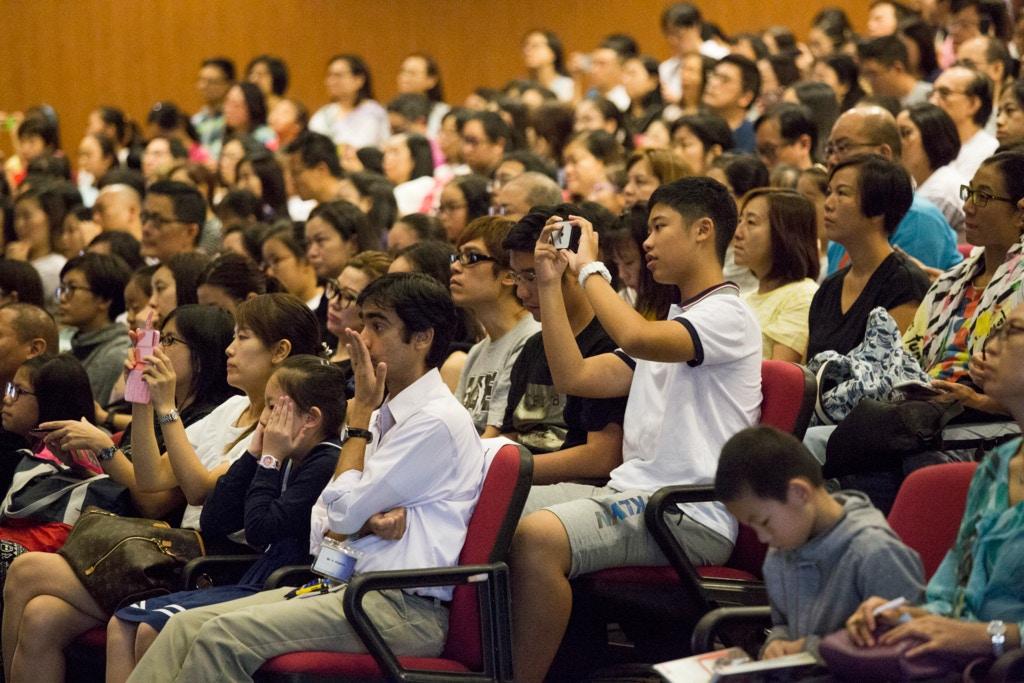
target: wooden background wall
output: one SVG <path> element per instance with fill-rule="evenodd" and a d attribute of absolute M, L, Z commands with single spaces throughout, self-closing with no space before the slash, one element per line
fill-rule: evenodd
<path fill-rule="evenodd" d="M 43 101 L 55 106 L 61 117 L 63 145 L 73 161 L 90 110 L 101 104 L 115 104 L 138 120 L 157 99 L 174 100 L 188 112 L 201 106 L 194 84 L 201 58 L 224 54 L 234 59 L 241 71 L 252 56 L 264 52 L 282 56 L 291 68 L 291 95 L 305 102 L 311 111 L 324 103 L 323 74 L 327 57 L 340 51 L 363 54 L 371 68 L 377 100 L 385 102 L 395 94 L 395 78 L 402 56 L 415 50 L 433 53 L 440 63 L 449 102 L 460 102 L 475 86 L 498 86 L 523 72 L 518 43 L 530 28 L 550 28 L 560 35 L 567 51 L 591 49 L 603 35 L 614 31 L 633 34 L 643 51 L 664 59 L 668 50 L 660 34 L 659 17 L 668 0 L 75 0 L 0 0 L 4 29 L 0 47 L 0 110 L 17 110 Z M 865 26 L 867 0 L 698 0 L 706 16 L 730 33 L 784 23 L 804 37 L 813 15 L 824 5 L 844 6 L 857 28 Z M 11 153 L 7 135 L 0 136 L 0 150 Z"/>

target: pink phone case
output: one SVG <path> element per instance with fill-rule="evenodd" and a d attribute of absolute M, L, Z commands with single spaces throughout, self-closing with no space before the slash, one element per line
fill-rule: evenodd
<path fill-rule="evenodd" d="M 151 399 L 149 388 L 141 376 L 145 366 L 144 359 L 153 354 L 156 347 L 159 342 L 159 332 L 147 324 L 146 328 L 137 331 L 138 339 L 135 349 L 136 367 L 130 371 L 126 381 L 124 396 L 127 401 L 132 403 L 149 404 Z"/>

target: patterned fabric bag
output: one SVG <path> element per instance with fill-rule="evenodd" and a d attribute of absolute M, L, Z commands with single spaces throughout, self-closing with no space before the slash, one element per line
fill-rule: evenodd
<path fill-rule="evenodd" d="M 813 357 L 808 364 L 809 369 L 817 375 L 818 393 L 812 425 L 831 425 L 841 422 L 864 397 L 886 401 L 898 396 L 894 387 L 907 383 L 930 384 L 930 378 L 921 368 L 917 359 L 904 350 L 898 325 L 885 308 L 877 307 L 869 314 L 863 341 L 846 355 L 831 351 L 824 351 Z"/>

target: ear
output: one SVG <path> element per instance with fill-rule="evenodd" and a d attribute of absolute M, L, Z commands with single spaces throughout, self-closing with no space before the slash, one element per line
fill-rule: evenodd
<path fill-rule="evenodd" d="M 704 162 L 705 166 L 709 166 L 712 162 L 723 154 L 724 150 L 720 144 L 715 143 L 710 148 L 706 150 Z"/>
<path fill-rule="evenodd" d="M 796 141 L 802 150 L 810 151 L 812 146 L 811 143 L 811 137 L 807 134 L 801 134 Z"/>
<path fill-rule="evenodd" d="M 882 143 L 879 147 L 878 153 L 886 159 L 892 161 L 894 158 L 894 154 L 892 148 L 886 143 Z"/>
<path fill-rule="evenodd" d="M 291 340 L 286 339 L 280 339 L 271 349 L 271 363 L 276 366 L 283 362 L 290 356 L 292 348 Z"/>
<path fill-rule="evenodd" d="M 200 225 L 193 223 L 187 225 L 186 230 L 193 245 L 197 244 L 197 238 L 199 234 L 200 230 Z"/>
<path fill-rule="evenodd" d="M 305 419 L 306 424 L 315 427 L 319 426 L 322 422 L 323 416 L 321 409 L 316 406 L 312 406 L 307 413 Z"/>
<path fill-rule="evenodd" d="M 704 242 L 710 240 L 714 244 L 715 230 L 713 220 L 709 217 L 705 216 L 696 220 L 693 224 L 691 229 L 693 232 L 694 238 L 697 243 Z"/>
<path fill-rule="evenodd" d="M 34 338 L 28 342 L 28 358 L 32 358 L 41 355 L 47 351 L 47 343 L 45 339 L 41 338 Z"/>
<path fill-rule="evenodd" d="M 801 477 L 790 479 L 787 489 L 787 504 L 806 505 L 811 499 L 813 495 L 813 488 L 807 480 Z"/>
<path fill-rule="evenodd" d="M 252 299 L 256 297 L 258 293 L 254 292 L 250 292 L 246 295 L 245 300 L 247 301 Z"/>
<path fill-rule="evenodd" d="M 508 269 L 503 269 L 500 278 L 500 284 L 503 286 L 510 286 L 513 288 L 513 292 L 517 284 L 515 279 L 512 274 L 512 271 Z"/>
<path fill-rule="evenodd" d="M 737 102 L 744 108 L 748 108 L 752 103 L 756 97 L 754 93 L 750 91 L 746 91 Z"/>
<path fill-rule="evenodd" d="M 418 350 L 429 350 L 433 343 L 434 337 L 434 328 L 413 333 L 411 340 L 414 347 Z"/>

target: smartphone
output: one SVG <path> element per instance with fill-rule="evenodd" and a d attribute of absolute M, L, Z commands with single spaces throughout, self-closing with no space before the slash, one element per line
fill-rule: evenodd
<path fill-rule="evenodd" d="M 147 321 L 146 327 L 137 331 L 137 342 L 135 348 L 135 367 L 130 371 L 125 383 L 124 397 L 127 402 L 145 404 L 151 403 L 149 388 L 142 376 L 143 370 L 145 366 L 144 359 L 153 354 L 159 342 L 159 331 L 152 328 L 152 313 Z"/>
<path fill-rule="evenodd" d="M 53 428 L 41 429 L 37 427 L 37 428 L 30 430 L 29 433 L 33 437 L 42 439 L 46 437 L 46 436 L 57 428 Z"/>
<path fill-rule="evenodd" d="M 555 223 L 555 228 L 550 234 L 550 243 L 560 250 L 568 250 L 577 252 L 581 233 L 579 224 L 570 220 L 566 220 Z"/>

